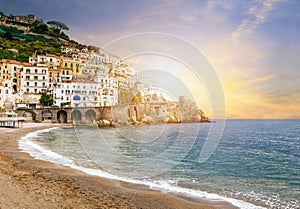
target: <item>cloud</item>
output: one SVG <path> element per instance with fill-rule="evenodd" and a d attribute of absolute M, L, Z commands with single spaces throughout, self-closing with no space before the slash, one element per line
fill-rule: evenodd
<path fill-rule="evenodd" d="M 244 36 L 246 36 L 253 33 L 258 26 L 266 21 L 267 16 L 269 13 L 278 3 L 284 2 L 287 0 L 252 0 L 252 5 L 254 5 L 250 7 L 247 14 L 247 18 L 243 20 L 237 29 L 237 30 L 232 33 L 231 38 L 232 41 L 237 42 Z"/>
<path fill-rule="evenodd" d="M 232 79 L 224 80 L 223 83 L 225 91 L 226 101 L 226 110 L 228 118 L 268 118 L 273 119 L 282 118 L 300 118 L 300 92 L 298 91 L 293 92 L 275 89 L 266 90 L 260 86 L 272 81 L 271 80 L 272 76 L 263 77 L 244 82 L 240 80 L 236 79 Z"/>
<path fill-rule="evenodd" d="M 274 74 L 273 75 L 269 75 L 261 77 L 256 78 L 251 80 L 246 81 L 243 85 L 251 85 L 259 83 L 257 82 L 262 82 L 271 80 L 273 78 L 277 76 Z"/>

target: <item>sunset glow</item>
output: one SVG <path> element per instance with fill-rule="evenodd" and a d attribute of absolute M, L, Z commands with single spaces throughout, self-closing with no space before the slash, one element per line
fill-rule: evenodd
<path fill-rule="evenodd" d="M 223 87 L 226 100 L 226 112 L 227 118 L 300 118 L 300 61 L 299 57 L 300 51 L 300 30 L 299 26 L 300 20 L 299 12 L 300 2 L 292 0 L 269 0 L 217 1 L 213 0 L 189 1 L 178 0 L 174 1 L 115 1 L 111 2 L 101 1 L 71 1 L 63 0 L 58 4 L 54 2 L 48 2 L 46 6 L 43 1 L 20 1 L 16 5 L 15 1 L 1 0 L 1 9 L 7 13 L 22 14 L 34 13 L 46 20 L 57 18 L 64 21 L 71 29 L 68 33 L 72 38 L 82 43 L 99 46 L 103 46 L 111 41 L 126 35 L 144 32 L 161 32 L 180 37 L 186 40 L 199 49 L 207 58 L 217 73 Z M 210 112 L 208 101 L 203 103 L 203 111 Z"/>

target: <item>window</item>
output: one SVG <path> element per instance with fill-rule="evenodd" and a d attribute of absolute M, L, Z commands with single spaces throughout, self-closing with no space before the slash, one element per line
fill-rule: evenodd
<path fill-rule="evenodd" d="M 37 82 L 36 83 L 35 81 L 34 86 L 37 86 Z"/>
<path fill-rule="evenodd" d="M 37 93 L 37 89 L 34 89 L 34 93 Z"/>
<path fill-rule="evenodd" d="M 26 86 L 29 86 L 29 82 L 28 83 L 27 81 Z"/>
<path fill-rule="evenodd" d="M 45 82 L 43 82 L 42 84 L 43 88 L 45 86 Z"/>
<path fill-rule="evenodd" d="M 16 67 L 14 67 L 14 71 L 16 71 Z"/>
<path fill-rule="evenodd" d="M 49 77 L 52 77 L 52 72 L 50 72 L 49 75 Z"/>
<path fill-rule="evenodd" d="M 30 76 L 26 76 L 25 79 L 26 80 L 30 80 Z"/>
<path fill-rule="evenodd" d="M 73 63 L 72 64 L 71 62 L 70 67 L 73 68 Z"/>
<path fill-rule="evenodd" d="M 69 65 L 66 63 L 63 65 L 66 67 Z"/>
<path fill-rule="evenodd" d="M 5 87 L 8 87 L 8 84 L 5 84 Z"/>
<path fill-rule="evenodd" d="M 29 93 L 29 88 L 28 89 L 27 87 L 26 92 Z"/>
<path fill-rule="evenodd" d="M 26 74 L 30 74 L 30 69 L 26 69 Z"/>
<path fill-rule="evenodd" d="M 44 79 L 42 80 L 45 80 L 45 76 L 41 77 Z"/>
<path fill-rule="evenodd" d="M 35 69 L 35 73 L 38 73 L 38 71 L 39 70 Z"/>
<path fill-rule="evenodd" d="M 34 80 L 38 80 L 38 76 L 34 76 Z"/>

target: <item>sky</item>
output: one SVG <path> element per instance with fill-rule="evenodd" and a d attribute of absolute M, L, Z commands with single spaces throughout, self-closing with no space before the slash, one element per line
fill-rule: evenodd
<path fill-rule="evenodd" d="M 0 10 L 7 15 L 11 14 L 18 15 L 35 14 L 46 22 L 50 20 L 60 20 L 69 26 L 70 30 L 65 32 L 72 38 L 80 43 L 102 47 L 115 40 L 125 36 L 148 32 L 156 32 L 170 35 L 186 41 L 198 49 L 211 63 L 222 86 L 225 98 L 227 118 L 272 118 L 276 119 L 295 118 L 300 118 L 300 1 L 296 0 L 165 0 L 113 0 L 109 1 L 99 0 L 54 0 L 50 1 L 40 0 L 0 0 Z M 209 105 L 203 105 L 204 111 L 210 112 Z M 174 47 L 178 49 L 180 40 L 177 46 L 174 42 Z M 147 60 L 155 63 L 155 58 Z"/>

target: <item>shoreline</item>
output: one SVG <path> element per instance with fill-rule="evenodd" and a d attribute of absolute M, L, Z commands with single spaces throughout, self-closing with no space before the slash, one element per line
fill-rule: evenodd
<path fill-rule="evenodd" d="M 5 186 L 0 189 L 0 208 L 35 208 L 39 207 L 48 208 L 137 208 L 226 208 L 237 208 L 226 202 L 214 202 L 190 198 L 185 198 L 168 193 L 161 193 L 160 191 L 152 190 L 144 185 L 140 185 L 108 179 L 101 177 L 89 175 L 81 171 L 66 167 L 61 165 L 35 159 L 27 153 L 20 151 L 18 142 L 20 138 L 32 132 L 53 127 L 64 127 L 54 124 L 32 124 L 24 123 L 24 127 L 16 129 L 6 128 L 0 128 L 1 132 L 3 133 L 0 137 L 0 183 Z"/>

